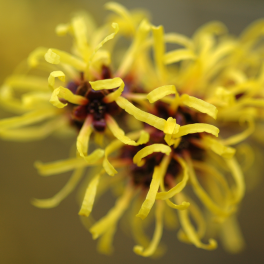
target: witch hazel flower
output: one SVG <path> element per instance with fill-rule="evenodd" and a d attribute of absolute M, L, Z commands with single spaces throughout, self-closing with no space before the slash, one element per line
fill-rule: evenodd
<path fill-rule="evenodd" d="M 71 35 L 74 41 L 72 53 L 41 47 L 32 52 L 28 58 L 28 68 L 7 78 L 1 88 L 0 99 L 2 107 L 19 115 L 0 120 L 0 137 L 7 140 L 26 141 L 41 139 L 53 133 L 76 132 L 76 156 L 49 163 L 36 162 L 35 165 L 41 175 L 46 176 L 73 171 L 71 178 L 56 195 L 48 199 L 34 199 L 31 203 L 40 208 L 54 208 L 73 191 L 83 176 L 87 167 L 92 167 L 89 171 L 89 181 L 83 192 L 79 215 L 93 219 L 91 215 L 96 199 L 109 189 L 118 190 L 116 203 L 103 218 L 92 222 L 88 228 L 94 240 L 99 238 L 98 250 L 106 255 L 113 251 L 112 243 L 119 220 L 124 217 L 137 243 L 133 252 L 144 257 L 161 254 L 164 248 L 159 246 L 164 226 L 175 227 L 179 224 L 178 238 L 199 248 L 210 250 L 217 248 L 217 241 L 211 238 L 206 242 L 204 236 L 211 220 L 220 223 L 223 233 L 235 226 L 238 231 L 234 215 L 245 192 L 243 172 L 235 157 L 236 150 L 234 146 L 258 131 L 255 124 L 262 119 L 264 102 L 262 89 L 264 78 L 262 58 L 264 48 L 258 44 L 264 27 L 263 21 L 258 21 L 250 27 L 237 39 L 229 35 L 225 26 L 219 22 L 212 22 L 199 29 L 191 39 L 176 33 L 165 33 L 162 26 L 156 27 L 150 23 L 146 14 L 141 11 L 129 11 L 118 3 L 110 2 L 105 7 L 114 13 L 102 27 L 97 27 L 91 17 L 84 13 L 74 16 L 70 23 L 60 25 L 55 29 L 58 35 Z M 155 228 L 152 240 L 146 237 L 142 223 L 155 218 Z M 120 48 L 120 43 L 124 37 L 131 41 L 127 49 Z M 171 51 L 166 51 L 167 42 L 183 46 Z M 33 73 L 37 69 L 43 73 L 38 75 Z"/>

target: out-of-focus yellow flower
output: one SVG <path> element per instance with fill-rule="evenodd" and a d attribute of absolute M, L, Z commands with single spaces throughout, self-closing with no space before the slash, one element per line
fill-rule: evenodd
<path fill-rule="evenodd" d="M 262 59 L 264 49 L 258 42 L 263 31 L 264 21 L 258 21 L 250 27 L 237 39 L 229 35 L 224 25 L 219 22 L 212 22 L 199 29 L 191 39 L 177 33 L 165 33 L 162 26 L 154 27 L 142 12 L 131 13 L 119 4 L 112 2 L 105 6 L 114 13 L 105 25 L 98 28 L 88 14 L 77 14 L 69 24 L 60 24 L 55 31 L 61 36 L 68 34 L 73 36 L 74 42 L 72 54 L 53 48 L 38 48 L 28 56 L 28 68 L 7 78 L 0 91 L 0 100 L 2 107 L 22 115 L 0 120 L 0 138 L 20 141 L 41 139 L 55 132 L 64 133 L 75 129 L 78 133 L 76 142 L 77 156 L 45 164 L 36 161 L 36 166 L 41 175 L 47 176 L 73 170 L 73 175 L 61 191 L 48 200 L 33 199 L 33 204 L 38 207 L 47 208 L 57 206 L 77 185 L 84 173 L 84 169 L 89 166 L 96 167 L 85 191 L 79 214 L 90 218 L 95 199 L 109 188 L 114 188 L 119 197 L 114 207 L 101 219 L 88 227 L 94 239 L 100 238 L 98 249 L 107 254 L 112 252 L 112 241 L 119 219 L 131 207 L 127 223 L 138 245 L 134 247 L 134 252 L 145 257 L 163 252 L 157 247 L 162 235 L 163 223 L 169 227 L 177 227 L 176 211 L 180 226 L 178 237 L 181 241 L 193 244 L 197 247 L 210 250 L 216 248 L 217 244 L 213 238 L 207 243 L 202 242 L 208 224 L 203 212 L 191 197 L 193 192 L 205 208 L 205 212 L 222 225 L 224 239 L 228 241 L 228 231 L 237 229 L 233 216 L 245 192 L 243 173 L 234 155 L 236 151 L 233 146 L 243 141 L 255 131 L 255 123 L 263 118 L 263 93 L 264 71 Z M 155 231 L 151 242 L 144 233 L 141 220 L 155 217 L 156 221 Z M 120 51 L 117 41 L 121 37 L 130 38 L 131 44 L 125 52 Z M 178 49 L 166 52 L 166 42 L 181 45 Z M 95 142 L 96 146 L 92 152 L 88 153 L 90 141 Z M 234 237 L 243 244 L 238 231 L 234 232 Z M 44 76 L 48 72 L 48 81 Z M 44 72 L 38 74 L 36 70 Z"/>

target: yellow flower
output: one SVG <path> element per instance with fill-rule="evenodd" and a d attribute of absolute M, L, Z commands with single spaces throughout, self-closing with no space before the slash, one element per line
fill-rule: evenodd
<path fill-rule="evenodd" d="M 165 34 L 162 26 L 153 26 L 142 12 L 131 13 L 119 4 L 112 2 L 105 6 L 116 14 L 109 16 L 109 22 L 98 28 L 88 14 L 77 14 L 69 24 L 61 24 L 55 29 L 58 35 L 72 34 L 74 40 L 73 51 L 69 53 L 56 49 L 38 48 L 28 56 L 28 68 L 7 78 L 0 91 L 0 100 L 2 107 L 22 115 L 0 120 L 0 137 L 9 140 L 32 140 L 41 139 L 55 132 L 77 131 L 76 147 L 77 156 L 45 164 L 37 161 L 35 165 L 41 175 L 51 175 L 73 170 L 73 175 L 63 188 L 53 198 L 42 200 L 34 198 L 33 203 L 36 207 L 48 208 L 57 206 L 76 186 L 83 176 L 85 168 L 91 166 L 95 168 L 86 188 L 79 214 L 90 219 L 96 197 L 112 187 L 118 196 L 115 206 L 102 218 L 88 227 L 94 239 L 100 238 L 98 250 L 107 254 L 112 252 L 112 240 L 119 220 L 130 207 L 127 226 L 131 225 L 132 234 L 139 245 L 134 247 L 134 252 L 145 257 L 162 253 L 162 247 L 158 248 L 163 229 L 163 223 L 174 228 L 177 224 L 176 211 L 180 222 L 178 237 L 181 241 L 193 244 L 197 247 L 210 250 L 216 248 L 217 244 L 213 238 L 207 243 L 202 242 L 209 219 L 204 217 L 208 214 L 223 226 L 224 233 L 235 225 L 232 216 L 244 195 L 245 188 L 242 171 L 234 156 L 236 151 L 232 146 L 242 142 L 255 131 L 255 122 L 262 119 L 264 102 L 262 88 L 264 80 L 263 47 L 258 42 L 264 27 L 263 21 L 256 22 L 237 39 L 228 35 L 225 26 L 219 22 L 212 22 L 199 29 L 191 39 L 176 33 Z M 141 219 L 145 221 L 153 217 L 157 220 L 152 241 L 144 235 Z M 132 42 L 125 52 L 116 41 L 121 37 L 126 37 Z M 173 43 L 184 47 L 167 52 L 165 43 Z M 192 191 L 205 208 L 205 215 L 191 196 Z M 89 146 L 94 149 L 88 154 Z M 36 68 L 42 72 L 37 75 Z M 48 73 L 48 82 L 44 76 Z"/>

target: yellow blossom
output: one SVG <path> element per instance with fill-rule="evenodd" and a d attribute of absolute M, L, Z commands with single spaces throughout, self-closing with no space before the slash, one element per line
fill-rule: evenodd
<path fill-rule="evenodd" d="M 237 144 L 243 141 L 256 131 L 256 122 L 263 119 L 264 100 L 262 87 L 264 82 L 263 45 L 258 45 L 264 27 L 263 20 L 255 22 L 237 39 L 229 35 L 225 26 L 219 22 L 211 22 L 200 28 L 191 39 L 176 33 L 167 34 L 162 26 L 153 26 L 144 12 L 131 12 L 118 3 L 110 2 L 105 7 L 113 12 L 103 27 L 97 27 L 88 14 L 75 15 L 68 24 L 60 24 L 55 30 L 60 37 L 70 33 L 74 41 L 72 53 L 52 48 L 39 47 L 28 56 L 29 71 L 18 73 L 7 78 L 0 90 L 0 102 L 2 107 L 18 115 L 0 120 L 0 137 L 7 140 L 26 141 L 41 139 L 55 132 L 76 131 L 76 156 L 49 163 L 36 162 L 35 165 L 41 175 L 47 176 L 73 170 L 72 177 L 56 195 L 48 199 L 35 199 L 31 202 L 37 207 L 46 208 L 55 207 L 72 192 L 81 179 L 87 166 L 99 168 L 86 187 L 79 214 L 90 218 L 98 195 L 122 181 L 125 185 L 113 208 L 102 218 L 93 224 L 89 229 L 94 239 L 100 238 L 98 249 L 105 254 L 112 253 L 112 241 L 119 221 L 125 212 L 131 210 L 133 214 L 129 222 L 134 237 L 138 244 L 134 248 L 135 253 L 145 257 L 157 254 L 162 250 L 158 247 L 163 231 L 163 223 L 175 224 L 178 215 L 180 226 L 178 237 L 181 241 L 194 244 L 198 248 L 210 250 L 217 248 L 217 242 L 211 237 L 207 243 L 203 238 L 206 227 L 205 215 L 209 214 L 217 221 L 223 223 L 224 235 L 234 224 L 234 215 L 245 192 L 243 172 L 235 156 Z M 144 220 L 154 217 L 156 222 L 153 239 L 149 242 L 139 221 L 135 217 Z M 129 39 L 131 45 L 119 57 L 116 42 L 125 37 Z M 166 51 L 166 43 L 178 44 L 183 47 L 170 51 Z M 189 194 L 191 190 L 205 208 L 199 208 Z M 44 72 L 39 76 L 32 73 L 35 68 Z M 229 138 L 221 135 L 224 131 L 229 131 Z M 232 135 L 229 128 L 238 129 Z"/>

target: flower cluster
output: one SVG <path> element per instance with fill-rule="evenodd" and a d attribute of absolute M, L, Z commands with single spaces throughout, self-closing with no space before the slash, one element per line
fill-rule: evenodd
<path fill-rule="evenodd" d="M 70 34 L 74 40 L 72 54 L 56 49 L 38 48 L 29 55 L 27 68 L 7 78 L 0 91 L 0 104 L 6 109 L 20 115 L 0 120 L 0 135 L 1 139 L 22 141 L 42 139 L 53 133 L 65 133 L 72 130 L 77 133 L 76 146 L 77 154 L 66 159 L 44 164 L 38 161 L 35 165 L 40 174 L 44 176 L 73 171 L 71 178 L 55 196 L 49 199 L 33 199 L 33 205 L 43 208 L 55 207 L 74 189 L 81 179 L 87 167 L 93 167 L 89 171 L 89 182 L 84 193 L 79 215 L 92 218 L 91 214 L 95 200 L 109 188 L 118 188 L 116 204 L 105 216 L 88 227 L 94 239 L 100 238 L 98 248 L 102 252 L 107 254 L 112 252 L 112 241 L 119 219 L 127 212 L 127 222 L 138 245 L 134 247 L 134 253 L 149 257 L 162 251 L 158 246 L 163 230 L 163 223 L 170 227 L 180 225 L 178 237 L 181 241 L 193 244 L 197 247 L 210 250 L 216 248 L 217 242 L 210 238 L 208 243 L 202 242 L 205 234 L 208 221 L 220 222 L 223 229 L 233 228 L 233 216 L 245 192 L 243 173 L 235 157 L 235 145 L 243 141 L 256 131 L 257 122 L 263 119 L 263 97 L 264 71 L 263 63 L 264 47 L 261 42 L 264 26 L 263 20 L 254 23 L 238 38 L 229 35 L 225 26 L 219 22 L 212 22 L 200 28 L 191 39 L 176 33 L 165 33 L 162 26 L 156 27 L 149 22 L 147 14 L 142 11 L 129 11 L 118 3 L 110 2 L 105 7 L 113 12 L 104 26 L 97 27 L 90 16 L 82 13 L 73 17 L 70 23 L 60 25 L 55 29 L 59 36 Z M 151 241 L 145 236 L 141 219 L 154 218 L 156 223 L 153 237 Z M 119 43 L 125 38 L 131 42 L 130 46 L 124 51 Z M 171 51 L 166 51 L 167 42 L 182 47 Z M 36 68 L 43 73 L 35 74 Z M 204 207 L 200 208 L 195 199 Z"/>

